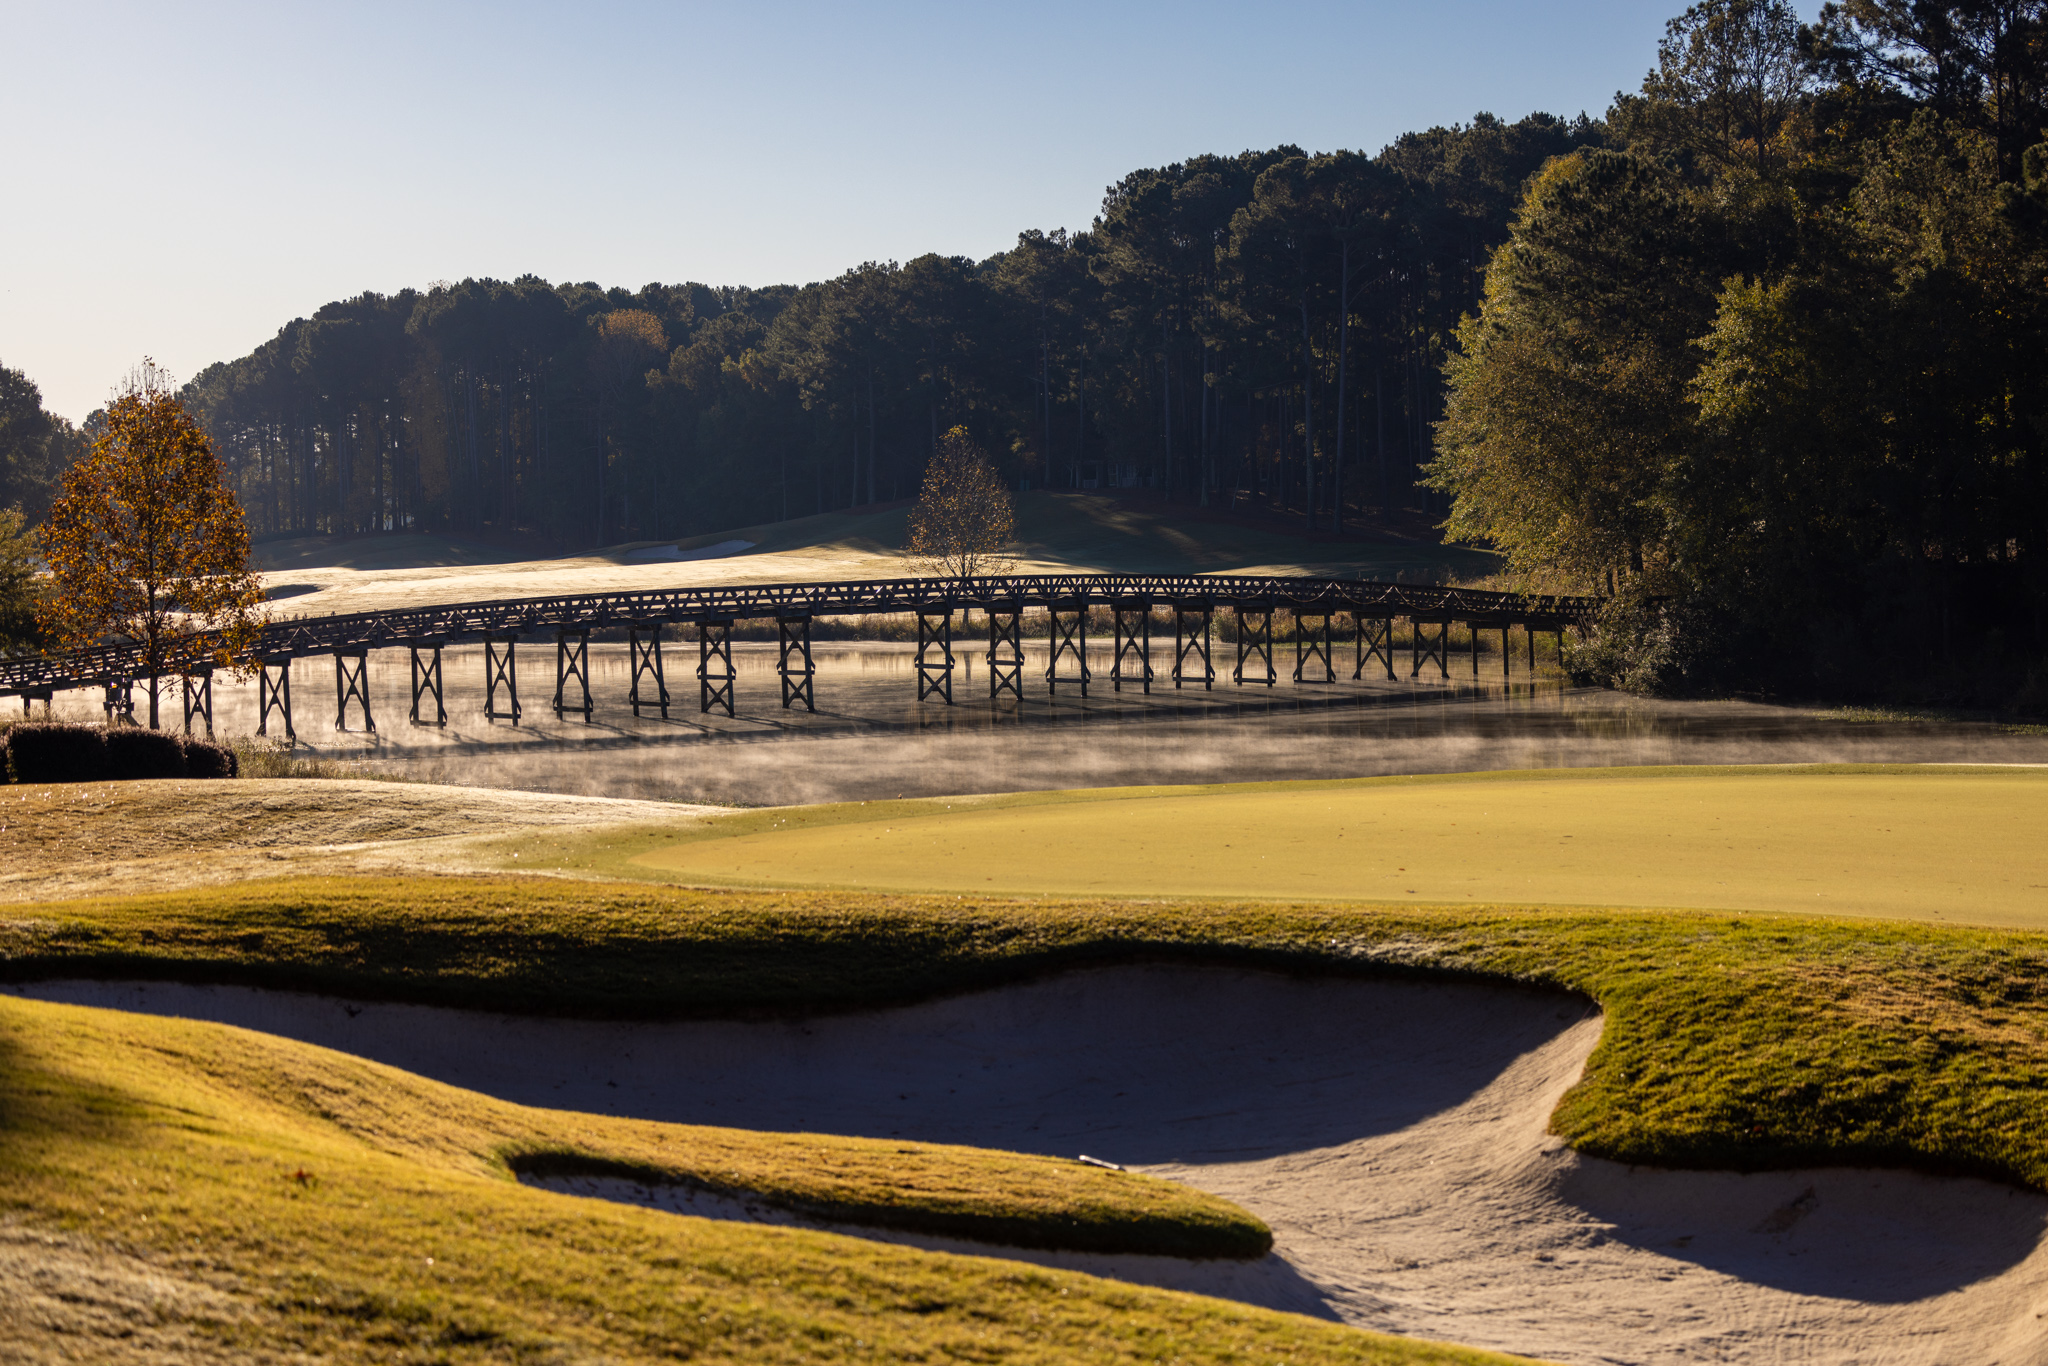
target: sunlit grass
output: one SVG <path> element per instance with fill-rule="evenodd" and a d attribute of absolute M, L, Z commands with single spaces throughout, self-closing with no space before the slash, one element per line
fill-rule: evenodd
<path fill-rule="evenodd" d="M 1572 769 L 1331 781 L 1055 792 L 774 809 L 713 817 L 664 841 L 655 831 L 528 840 L 508 850 L 507 863 L 676 879 L 693 884 L 1063 896 L 1322 898 L 1344 900 L 1654 906 L 1847 914 L 2048 928 L 2048 772 L 2022 768 L 1828 766 L 1806 767 Z"/>
<path fill-rule="evenodd" d="M 657 1017 L 874 1005 L 981 987 L 1068 966 L 1159 957 L 1301 970 L 1442 972 L 1556 986 L 1592 996 L 1608 1014 L 1603 1040 L 1555 1118 L 1555 1130 L 1585 1152 L 1629 1162 L 1732 1168 L 1871 1162 L 1973 1171 L 2048 1191 L 2048 936 L 1903 923 L 1687 912 L 1207 902 L 1131 902 L 704 891 L 552 879 L 302 880 L 48 906 L 4 931 L 7 976 L 105 976 L 250 983 L 515 1012 Z"/>
<path fill-rule="evenodd" d="M 827 1234 L 705 1221 L 525 1188 L 510 1179 L 506 1157 L 545 1149 L 607 1154 L 635 1168 L 704 1174 L 724 1168 L 816 1189 L 820 1182 L 871 1191 L 877 1178 L 901 1181 L 905 1199 L 970 1199 L 1046 1181 L 1055 1163 L 923 1145 L 749 1135 L 533 1110 L 502 1104 L 332 1052 L 220 1026 L 0 999 L 0 1231 L 86 1265 L 83 1299 L 140 1301 L 147 1311 L 70 1332 L 66 1359 L 440 1361 L 668 1360 L 841 1362 L 903 1360 L 1477 1362 L 1502 1358 L 1355 1332 L 1312 1320 L 990 1259 L 937 1255 Z M 34 1274 L 0 1288 L 0 1353 L 52 1344 L 37 1329 Z M 1165 1183 L 1078 1168 L 1067 1193 L 1158 1187 L 1170 1199 L 1196 1198 Z"/>

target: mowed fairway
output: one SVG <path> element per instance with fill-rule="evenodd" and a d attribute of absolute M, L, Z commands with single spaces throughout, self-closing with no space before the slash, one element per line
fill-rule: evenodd
<path fill-rule="evenodd" d="M 1584 770 L 1205 788 L 1133 789 L 784 809 L 717 818 L 687 841 L 638 853 L 632 863 L 702 884 L 1109 897 L 1334 898 L 1387 902 L 1690 907 L 1930 919 L 2008 926 L 2048 926 L 2048 772 L 2030 769 L 1844 767 Z"/>

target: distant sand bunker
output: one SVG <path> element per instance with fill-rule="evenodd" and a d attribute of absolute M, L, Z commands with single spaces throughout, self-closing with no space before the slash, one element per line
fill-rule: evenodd
<path fill-rule="evenodd" d="M 1095 970 L 898 1009 L 768 1022 L 606 1023 L 509 1017 L 232 988 L 69 982 L 9 988 L 39 998 L 216 1020 L 313 1041 L 518 1102 L 672 1121 L 911 1138 L 1074 1156 L 1084 1152 L 1188 1182 L 1236 1201 L 1274 1226 L 1277 1255 L 1252 1265 L 1129 1258 L 1060 1258 L 1062 1265 L 1341 1319 L 1352 1324 L 1571 1361 L 1820 1363 L 2044 1361 L 2041 1312 L 2048 1309 L 2048 1199 L 1985 1182 L 1849 1169 L 1745 1175 L 1636 1170 L 1573 1155 L 1545 1134 L 1547 1118 L 1597 1042 L 1600 1022 L 1577 997 L 1479 985 L 1281 976 L 1221 969 L 1151 966 Z M 758 1214 L 613 1182 L 589 1193 L 728 1217 Z"/>

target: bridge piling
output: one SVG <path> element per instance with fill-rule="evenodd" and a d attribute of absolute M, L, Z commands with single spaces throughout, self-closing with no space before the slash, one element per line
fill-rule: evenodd
<path fill-rule="evenodd" d="M 133 680 L 125 677 L 117 677 L 104 682 L 103 711 L 108 725 L 114 724 L 116 718 L 131 721 L 134 713 Z"/>
<path fill-rule="evenodd" d="M 560 628 L 556 633 L 557 655 L 557 681 L 552 706 L 559 721 L 568 711 L 580 711 L 587 724 L 590 720 L 594 710 L 589 684 L 587 650 L 590 630 L 586 627 L 579 629 Z M 567 686 L 572 679 L 578 684 L 581 696 L 580 707 L 568 701 Z"/>
<path fill-rule="evenodd" d="M 1277 679 L 1272 658 L 1272 609 L 1270 603 L 1257 606 L 1240 605 L 1235 608 L 1236 626 L 1236 661 L 1232 676 L 1234 684 L 1242 685 L 1246 680 L 1246 663 L 1256 657 L 1264 664 L 1264 677 L 1252 679 L 1271 688 Z"/>
<path fill-rule="evenodd" d="M 258 734 L 267 736 L 269 718 L 273 708 L 281 715 L 287 740 L 296 741 L 291 707 L 290 670 L 292 655 L 262 658 L 258 662 L 259 704 L 259 719 Z M 273 668 L 277 671 L 275 679 L 271 676 Z"/>
<path fill-rule="evenodd" d="M 915 663 L 917 675 L 917 700 L 922 703 L 928 696 L 937 695 L 949 706 L 953 704 L 951 683 L 955 663 L 952 648 L 951 630 L 953 605 L 948 602 L 920 605 L 917 610 L 917 645 Z"/>
<path fill-rule="evenodd" d="M 1448 630 L 1450 622 L 1449 617 L 1433 619 L 1410 617 L 1411 637 L 1411 679 L 1418 677 L 1424 663 L 1433 662 L 1438 666 L 1442 680 L 1448 681 Z M 1428 629 L 1431 625 L 1436 628 L 1434 640 L 1430 638 Z"/>
<path fill-rule="evenodd" d="M 697 620 L 700 661 L 696 671 L 700 684 L 700 714 L 709 714 L 714 706 L 721 706 L 728 718 L 734 717 L 736 673 L 731 652 L 731 631 L 734 619 L 728 617 L 706 617 Z"/>
<path fill-rule="evenodd" d="M 430 641 L 416 637 L 408 640 L 411 702 L 408 721 L 413 725 L 445 726 L 447 718 L 443 689 L 443 645 L 439 640 Z M 434 719 L 429 722 L 421 718 L 421 702 L 430 694 L 433 700 Z M 430 651 L 427 661 L 422 660 L 422 650 Z"/>
<path fill-rule="evenodd" d="M 1114 691 L 1120 692 L 1122 681 L 1133 681 L 1139 683 L 1144 694 L 1148 695 L 1154 674 L 1150 661 L 1151 602 L 1145 599 L 1115 601 L 1112 605 L 1114 621 L 1112 682 Z M 1125 673 L 1125 660 L 1134 654 L 1137 666 L 1135 672 Z M 1133 614 L 1137 620 L 1137 630 L 1133 631 L 1126 626 L 1126 617 Z"/>
<path fill-rule="evenodd" d="M 508 633 L 501 637 L 489 634 L 484 637 L 487 688 L 485 714 L 487 720 L 507 719 L 515 726 L 519 725 L 523 712 L 517 693 L 516 678 L 516 653 L 517 635 Z M 499 706 L 497 696 L 500 685 L 506 689 L 507 703 L 503 710 Z M 503 655 L 497 651 L 502 643 Z"/>
<path fill-rule="evenodd" d="M 642 707 L 659 707 L 661 718 L 667 720 L 671 697 L 666 688 L 661 647 L 662 622 L 636 622 L 628 625 L 628 637 L 631 672 L 628 701 L 636 718 L 640 716 Z M 652 679 L 653 689 L 652 694 L 642 694 L 642 678 Z M 644 643 L 641 638 L 644 633 L 647 638 Z"/>
<path fill-rule="evenodd" d="M 181 676 L 181 698 L 183 717 L 183 730 L 186 735 L 192 734 L 194 717 L 200 718 L 209 737 L 213 734 L 212 699 L 212 667 L 202 666 L 189 674 Z"/>
<path fill-rule="evenodd" d="M 1211 655 L 1211 638 L 1213 605 L 1205 600 L 1176 599 L 1174 603 L 1175 627 L 1175 649 L 1172 676 L 1175 689 L 1179 689 L 1191 681 L 1200 681 L 1205 691 L 1212 690 L 1215 676 Z M 1197 675 L 1186 667 L 1190 654 L 1200 661 L 1200 671 Z"/>
<path fill-rule="evenodd" d="M 1295 660 L 1292 681 L 1298 684 L 1307 681 L 1335 682 L 1331 653 L 1332 645 L 1331 610 L 1324 608 L 1305 608 L 1298 606 L 1293 611 L 1295 622 Z M 1319 659 L 1323 667 L 1324 677 L 1320 680 L 1308 679 L 1307 670 Z M 1312 619 L 1319 619 L 1320 625 L 1312 630 L 1305 624 Z"/>
<path fill-rule="evenodd" d="M 1048 694 L 1055 696 L 1060 677 L 1058 672 L 1062 657 L 1072 655 L 1077 667 L 1077 675 L 1065 681 L 1078 682 L 1082 698 L 1086 697 L 1089 682 L 1092 676 L 1086 656 L 1087 601 L 1083 598 L 1065 602 L 1055 601 L 1048 605 L 1051 647 L 1047 671 Z M 1069 613 L 1073 619 L 1070 625 L 1061 619 Z"/>
<path fill-rule="evenodd" d="M 1392 616 L 1374 615 L 1354 608 L 1353 612 L 1356 659 L 1352 680 L 1361 680 L 1368 661 L 1377 659 L 1383 664 L 1388 681 L 1396 679 L 1392 658 Z"/>
<path fill-rule="evenodd" d="M 371 710 L 367 676 L 367 649 L 358 649 L 353 651 L 339 650 L 335 651 L 337 702 L 337 713 L 334 729 L 339 732 L 347 732 L 346 715 L 349 701 L 356 701 L 360 707 L 366 732 L 374 734 L 376 729 Z"/>
<path fill-rule="evenodd" d="M 811 617 L 804 614 L 789 614 L 777 616 L 779 648 L 778 674 L 781 686 L 781 704 L 784 710 L 790 710 L 794 702 L 802 702 L 808 713 L 814 713 L 814 678 L 816 670 L 811 651 Z M 792 668 L 792 654 L 800 661 L 799 666 Z"/>
<path fill-rule="evenodd" d="M 989 672 L 989 694 L 992 702 L 1006 690 L 1020 703 L 1024 700 L 1022 673 L 1025 664 L 1021 635 L 1022 604 L 1017 602 L 1003 603 L 990 602 L 983 607 L 988 619 L 989 643 L 986 659 Z"/>

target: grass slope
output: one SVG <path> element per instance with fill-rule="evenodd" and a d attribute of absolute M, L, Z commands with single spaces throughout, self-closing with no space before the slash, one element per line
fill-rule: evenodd
<path fill-rule="evenodd" d="M 738 539 L 756 543 L 745 553 L 683 563 L 631 562 L 636 543 L 565 556 L 514 562 L 468 543 L 438 537 L 344 538 L 323 546 L 319 537 L 272 543 L 262 550 L 270 588 L 291 593 L 276 608 L 281 615 L 314 615 L 542 595 L 667 587 L 899 577 L 917 572 L 902 556 L 908 504 L 830 513 L 755 526 L 730 528 L 673 542 L 688 551 Z M 1015 554 L 1020 572 L 1092 571 L 1164 573 L 1273 572 L 1429 580 L 1482 577 L 1498 570 L 1499 558 L 1487 552 L 1415 541 L 1314 539 L 1146 499 L 1100 493 L 1040 491 L 1018 496 Z"/>
<path fill-rule="evenodd" d="M 336 1053 L 218 1026 L 0 999 L 0 1355 L 11 1361 L 349 1359 L 387 1362 L 700 1361 L 973 1361 L 1477 1363 L 1505 1358 L 1366 1334 L 1287 1315 L 986 1259 L 927 1254 L 834 1235 L 699 1220 L 522 1188 L 504 1164 L 514 1152 L 601 1150 L 638 1169 L 683 1170 L 759 1158 L 761 1137 L 509 1107 Z M 876 1172 L 904 1162 L 921 1194 L 1003 1186 L 978 1164 L 1008 1161 L 1012 1176 L 1047 1164 L 961 1150 L 869 1144 L 785 1138 L 780 1169 L 791 1183 L 871 1185 Z"/>
<path fill-rule="evenodd" d="M 1877 1163 L 1976 1172 L 2048 1192 L 2048 935 L 1883 922 L 1684 912 L 1546 911 L 1493 907 L 1381 908 L 1291 904 L 1060 902 L 851 894 L 688 891 L 553 879 L 452 879 L 256 882 L 225 890 L 51 905 L 4 930 L 0 972 L 12 979 L 92 975 L 242 982 L 513 1011 L 653 1016 L 846 1007 L 956 991 L 1076 964 L 1165 956 L 1308 970 L 1436 970 L 1551 985 L 1591 995 L 1608 1014 L 1602 1042 L 1553 1124 L 1579 1150 L 1628 1162 L 1741 1169 L 1819 1163 Z"/>
<path fill-rule="evenodd" d="M 507 850 L 506 866 L 578 869 L 712 885 L 1071 896 L 1208 897 L 1651 906 L 1829 913 L 2048 928 L 2048 769 L 1838 766 L 1806 767 L 1556 770 L 1291 783 L 1052 792 L 760 810 L 716 816 L 666 837 L 656 831 L 533 837 Z"/>

